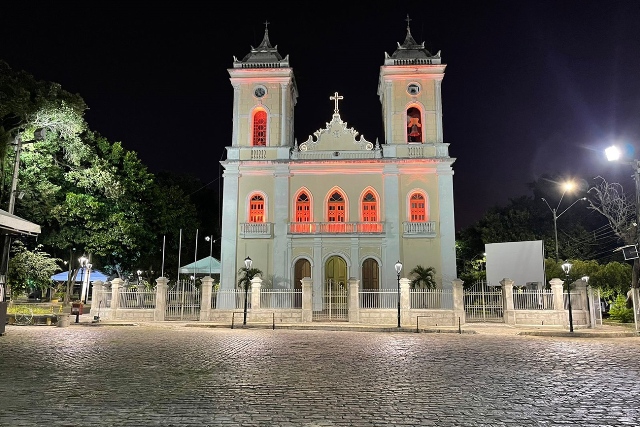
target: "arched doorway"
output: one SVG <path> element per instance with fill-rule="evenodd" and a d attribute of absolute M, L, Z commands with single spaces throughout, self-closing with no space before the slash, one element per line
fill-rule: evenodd
<path fill-rule="evenodd" d="M 361 299 L 362 308 L 379 308 L 379 267 L 378 263 L 375 259 L 369 258 L 362 263 L 361 290 L 362 290 Z"/>
<path fill-rule="evenodd" d="M 379 284 L 379 266 L 376 260 L 371 258 L 367 258 L 363 263 L 362 268 L 362 290 L 378 291 L 380 287 Z"/>
<path fill-rule="evenodd" d="M 295 301 L 295 308 L 302 308 L 302 292 L 301 280 L 305 277 L 311 277 L 311 265 L 308 259 L 300 259 L 296 261 L 294 268 L 294 290 L 297 291 Z"/>
<path fill-rule="evenodd" d="M 348 320 L 348 304 L 347 263 L 342 257 L 334 255 L 325 261 L 324 278 L 322 289 L 322 302 L 321 311 L 313 311 L 313 319 L 321 321 L 343 321 Z"/>

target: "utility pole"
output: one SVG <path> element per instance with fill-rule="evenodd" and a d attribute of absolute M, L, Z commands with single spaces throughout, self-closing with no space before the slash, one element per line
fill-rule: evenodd
<path fill-rule="evenodd" d="M 7 211 L 10 215 L 14 215 L 15 206 L 15 202 L 19 177 L 20 157 L 23 142 L 19 134 L 14 139 L 15 152 L 14 169 L 12 178 L 11 191 L 9 197 L 9 203 Z M 10 290 L 6 285 L 6 277 L 8 270 L 9 257 L 11 242 L 11 236 L 7 233 L 4 237 L 4 244 L 2 253 L 2 257 L 0 260 L 0 287 L 5 287 L 4 298 L 9 300 Z M 31 143 L 37 141 L 43 140 L 45 136 L 45 130 L 41 128 L 34 131 L 34 140 L 26 141 L 23 143 Z"/>

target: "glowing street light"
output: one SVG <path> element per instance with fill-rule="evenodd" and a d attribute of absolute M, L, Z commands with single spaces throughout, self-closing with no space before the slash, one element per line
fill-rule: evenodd
<path fill-rule="evenodd" d="M 622 160 L 623 154 L 621 150 L 616 146 L 611 146 L 605 149 L 605 154 L 608 161 L 618 161 L 632 166 L 634 170 L 635 194 L 635 211 L 636 237 L 634 243 L 636 250 L 640 239 L 640 234 L 638 231 L 638 224 L 640 224 L 640 160 L 636 159 L 632 161 L 626 161 Z M 638 277 L 636 276 L 638 269 L 638 264 L 640 261 L 637 257 L 634 261 L 634 273 L 635 279 L 631 285 L 631 288 L 635 327 L 636 331 L 640 330 L 638 311 Z"/>
<path fill-rule="evenodd" d="M 399 328 L 401 327 L 400 296 L 400 275 L 402 270 L 403 264 L 398 260 L 396 264 L 395 265 L 395 269 L 397 273 L 397 291 L 398 295 L 397 314 L 397 327 Z"/>
<path fill-rule="evenodd" d="M 559 214 L 557 212 L 559 208 L 564 196 L 566 192 L 572 190 L 575 185 L 573 182 L 567 182 L 563 184 L 563 192 L 556 208 L 552 208 L 544 197 L 542 199 L 551 211 L 553 215 L 554 225 L 555 247 L 556 254 L 555 259 L 557 264 L 559 261 L 558 236 L 557 231 L 557 219 L 561 216 L 566 212 L 579 201 L 583 201 L 587 200 L 586 197 L 578 199 L 565 209 Z"/>

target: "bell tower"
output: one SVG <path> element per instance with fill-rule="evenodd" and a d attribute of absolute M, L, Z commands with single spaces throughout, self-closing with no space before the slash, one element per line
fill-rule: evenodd
<path fill-rule="evenodd" d="M 380 69 L 378 93 L 382 106 L 383 121 L 386 144 L 395 145 L 418 144 L 437 144 L 443 142 L 442 119 L 441 84 L 444 74 L 445 65 L 441 63 L 440 52 L 433 56 L 424 46 L 424 42 L 418 44 L 412 36 L 409 24 L 410 20 L 407 15 L 407 33 L 404 41 L 391 56 L 385 52 L 385 63 Z"/>
<path fill-rule="evenodd" d="M 293 71 L 289 64 L 288 55 L 284 58 L 279 54 L 276 47 L 272 47 L 268 33 L 268 22 L 265 22 L 265 30 L 263 40 L 257 48 L 251 47 L 251 51 L 241 60 L 234 57 L 233 68 L 228 70 L 234 90 L 232 147 L 293 147 L 293 114 L 297 96 L 297 91 Z"/>

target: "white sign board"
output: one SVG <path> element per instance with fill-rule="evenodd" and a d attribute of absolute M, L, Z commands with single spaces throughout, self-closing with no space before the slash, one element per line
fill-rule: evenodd
<path fill-rule="evenodd" d="M 494 286 L 500 286 L 500 282 L 506 277 L 514 281 L 514 286 L 524 286 L 530 283 L 539 283 L 542 287 L 545 283 L 544 256 L 543 241 L 523 241 L 519 242 L 493 243 L 485 245 L 486 259 L 486 274 L 489 285 Z"/>

